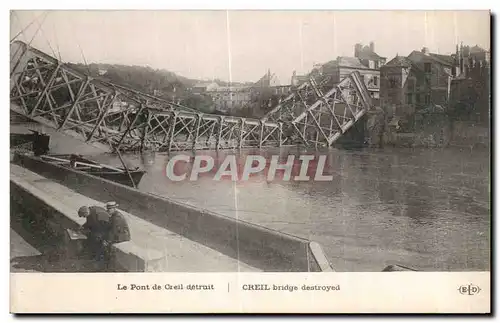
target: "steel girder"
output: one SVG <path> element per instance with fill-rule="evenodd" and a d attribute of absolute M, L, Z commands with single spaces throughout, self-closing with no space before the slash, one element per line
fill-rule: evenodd
<path fill-rule="evenodd" d="M 11 44 L 11 94 L 11 110 L 47 126 L 86 142 L 110 150 L 118 149 L 126 151 L 149 149 L 164 151 L 194 149 L 229 148 L 280 145 L 281 126 L 273 122 L 262 122 L 256 119 L 249 119 L 206 114 L 202 114 L 197 111 L 141 92 L 88 76 L 67 66 L 51 56 L 17 40 Z"/>
<path fill-rule="evenodd" d="M 369 110 L 372 108 L 371 98 L 359 72 L 355 71 L 337 84 L 332 84 L 330 77 L 319 77 L 320 82 L 312 77 L 296 89 L 277 106 L 266 115 L 262 120 L 283 123 L 284 133 L 283 142 L 290 143 L 299 141 L 308 146 L 330 146 Z"/>
<path fill-rule="evenodd" d="M 195 110 L 131 89 L 91 77 L 73 69 L 54 58 L 20 41 L 11 43 L 11 110 L 40 123 L 93 145 L 110 150 L 134 151 L 147 149 L 158 151 L 178 151 L 196 149 L 215 149 L 276 146 L 292 144 L 298 140 L 307 145 L 330 145 L 369 109 L 371 104 L 367 90 L 356 71 L 324 94 L 322 93 L 329 87 L 328 78 L 324 78 L 318 83 L 312 78 L 297 89 L 262 119 L 243 118 L 199 113 Z"/>
<path fill-rule="evenodd" d="M 215 115 L 186 113 L 176 111 L 167 113 L 159 111 L 147 110 L 147 122 L 135 124 L 128 133 L 129 134 L 121 143 L 122 147 L 126 146 L 128 150 L 134 150 L 133 147 L 158 151 L 175 151 L 213 149 L 223 149 L 234 148 L 276 146 L 280 145 L 281 128 L 279 124 L 270 122 L 264 123 L 258 120 Z M 135 129 L 140 129 L 137 136 L 132 135 Z"/>

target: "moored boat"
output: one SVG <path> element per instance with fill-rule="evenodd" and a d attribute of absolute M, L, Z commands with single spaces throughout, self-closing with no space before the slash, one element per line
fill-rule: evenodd
<path fill-rule="evenodd" d="M 74 169 L 80 171 L 125 185 L 132 186 L 137 186 L 146 172 L 138 167 L 134 169 L 129 169 L 127 174 L 127 170 L 121 167 L 115 167 L 97 162 L 76 154 L 66 154 L 62 155 L 44 155 L 40 156 L 41 159 L 47 162 Z M 131 177 L 133 181 L 132 184 Z"/>

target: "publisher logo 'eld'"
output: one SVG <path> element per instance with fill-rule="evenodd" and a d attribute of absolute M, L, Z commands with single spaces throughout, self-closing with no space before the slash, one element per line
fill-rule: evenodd
<path fill-rule="evenodd" d="M 467 284 L 469 285 L 463 285 L 458 288 L 458 291 L 463 295 L 470 295 L 470 296 L 479 294 L 479 293 L 481 290 L 482 289 L 478 286 L 471 284 Z"/>

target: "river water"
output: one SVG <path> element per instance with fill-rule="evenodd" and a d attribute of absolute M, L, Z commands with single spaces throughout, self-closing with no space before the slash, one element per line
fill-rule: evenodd
<path fill-rule="evenodd" d="M 185 202 L 230 216 L 319 242 L 336 271 L 381 271 L 386 265 L 396 263 L 427 271 L 459 271 L 490 270 L 490 157 L 488 151 L 453 148 L 433 149 L 384 148 L 378 149 L 345 150 L 331 149 L 316 153 L 328 156 L 324 172 L 333 176 L 332 181 L 267 181 L 264 174 L 253 176 L 247 181 L 213 180 L 213 172 L 194 181 L 172 181 L 165 176 L 165 167 L 171 155 L 158 153 L 145 155 L 123 155 L 129 165 L 145 167 L 148 172 L 141 181 L 139 189 Z M 236 155 L 238 160 L 249 154 L 280 155 L 285 158 L 290 154 L 303 154 L 296 147 L 261 151 L 255 150 L 208 152 L 197 152 L 197 154 L 209 154 L 219 161 L 230 155 Z M 103 154 L 95 156 L 95 160 L 120 165 L 116 157 Z"/>

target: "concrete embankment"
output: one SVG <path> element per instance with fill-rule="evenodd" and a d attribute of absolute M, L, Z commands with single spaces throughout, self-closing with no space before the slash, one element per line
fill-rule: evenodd
<path fill-rule="evenodd" d="M 30 244 L 20 235 L 14 230 L 10 228 L 10 257 L 11 261 L 10 268 L 10 272 L 37 272 L 34 270 L 29 270 L 17 268 L 16 264 L 16 260 L 22 258 L 26 258 L 39 256 L 41 254 L 35 247 Z"/>
<path fill-rule="evenodd" d="M 488 125 L 483 123 L 477 123 L 470 121 L 450 121 L 446 115 L 437 113 L 425 115 L 415 115 L 416 120 L 414 128 L 412 132 L 402 132 L 398 127 L 409 117 L 400 117 L 388 116 L 381 110 L 370 111 L 367 117 L 365 139 L 369 146 L 376 147 L 387 145 L 402 147 L 417 147 L 438 148 L 450 146 L 473 148 L 488 148 L 490 144 L 490 129 Z"/>
<path fill-rule="evenodd" d="M 330 271 L 331 269 L 319 245 L 311 241 L 269 229 L 261 226 L 238 220 L 162 197 L 147 193 L 77 171 L 56 165 L 46 163 L 37 158 L 23 155 L 17 155 L 14 162 L 37 173 L 50 179 L 54 180 L 79 194 L 87 196 L 102 203 L 113 200 L 119 203 L 121 209 L 151 223 L 209 248 L 252 267 L 265 271 Z"/>
<path fill-rule="evenodd" d="M 132 240 L 128 242 L 122 242 L 113 246 L 113 267 L 126 271 L 183 272 L 254 271 L 258 270 L 212 249 L 189 240 L 182 236 L 143 220 L 131 214 L 123 212 L 130 227 Z M 103 207 L 103 203 L 80 194 L 64 186 L 16 165 L 11 165 L 11 177 L 10 181 L 11 201 L 16 208 L 33 215 L 42 228 L 46 229 L 42 234 L 58 236 L 59 249 L 65 249 L 63 236 L 66 228 L 76 229 L 85 221 L 77 216 L 77 209 L 83 205 L 99 205 Z"/>

